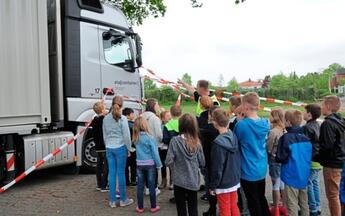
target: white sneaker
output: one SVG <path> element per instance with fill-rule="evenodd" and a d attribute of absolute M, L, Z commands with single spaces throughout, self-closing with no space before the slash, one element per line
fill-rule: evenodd
<path fill-rule="evenodd" d="M 97 192 L 98 191 L 101 191 L 101 188 L 100 187 L 96 187 Z"/>
<path fill-rule="evenodd" d="M 155 190 L 156 192 L 156 196 L 158 196 L 161 192 L 162 191 L 158 189 L 160 188 L 156 188 Z M 145 191 L 145 195 L 148 196 L 150 195 L 150 192 L 148 188 L 146 188 Z"/>
<path fill-rule="evenodd" d="M 124 201 L 120 201 L 120 206 L 123 207 L 128 206 L 134 203 L 134 200 L 132 199 L 128 199 L 128 198 Z"/>
<path fill-rule="evenodd" d="M 156 196 L 158 196 L 161 192 L 157 187 L 156 190 Z"/>
<path fill-rule="evenodd" d="M 147 197 L 150 193 L 148 188 L 145 188 L 145 194 Z"/>
<path fill-rule="evenodd" d="M 116 202 L 111 202 L 110 200 L 109 205 L 111 208 L 116 208 Z"/>

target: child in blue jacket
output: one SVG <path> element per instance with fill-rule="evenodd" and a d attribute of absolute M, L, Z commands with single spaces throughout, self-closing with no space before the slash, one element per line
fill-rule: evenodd
<path fill-rule="evenodd" d="M 285 184 L 284 190 L 285 200 L 289 216 L 298 216 L 298 209 L 300 209 L 300 215 L 305 216 L 309 216 L 309 212 L 307 188 L 310 170 L 312 155 L 312 145 L 308 137 L 304 133 L 304 129 L 300 126 L 303 120 L 303 115 L 301 111 L 295 110 L 288 110 L 285 114 L 285 124 L 287 132 L 279 140 L 276 158 L 276 162 L 282 163 L 281 172 L 281 179 Z"/>
<path fill-rule="evenodd" d="M 148 187 L 150 192 L 151 212 L 154 213 L 159 211 L 160 207 L 156 203 L 155 180 L 156 182 L 156 169 L 161 168 L 162 164 L 160 159 L 158 150 L 158 146 L 155 139 L 149 134 L 149 130 L 148 123 L 144 118 L 139 117 L 134 121 L 133 134 L 133 142 L 136 146 L 137 166 L 137 175 L 138 179 L 137 190 L 137 207 L 136 209 L 137 213 L 144 213 L 144 208 L 143 203 L 145 179 L 147 180 Z"/>

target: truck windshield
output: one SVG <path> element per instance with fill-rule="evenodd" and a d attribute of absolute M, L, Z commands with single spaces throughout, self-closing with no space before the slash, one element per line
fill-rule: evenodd
<path fill-rule="evenodd" d="M 124 67 L 129 64 L 133 60 L 131 48 L 129 40 L 130 39 L 124 38 L 123 39 L 113 40 L 112 39 L 106 40 L 103 39 L 104 54 L 106 62 L 110 64 L 115 65 L 120 67 Z"/>

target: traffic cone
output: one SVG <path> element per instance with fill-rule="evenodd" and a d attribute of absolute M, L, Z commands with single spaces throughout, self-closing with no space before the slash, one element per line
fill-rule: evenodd
<path fill-rule="evenodd" d="M 175 104 L 177 106 L 181 106 L 181 95 L 180 93 Z"/>

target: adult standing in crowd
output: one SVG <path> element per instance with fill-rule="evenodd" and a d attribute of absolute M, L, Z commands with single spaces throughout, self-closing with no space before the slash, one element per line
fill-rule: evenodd
<path fill-rule="evenodd" d="M 123 116 L 121 111 L 123 104 L 123 98 L 120 96 L 114 96 L 110 113 L 106 115 L 103 121 L 103 135 L 106 147 L 106 154 L 108 162 L 109 172 L 109 177 L 110 199 L 109 204 L 111 208 L 116 208 L 116 178 L 118 178 L 120 195 L 120 206 L 122 207 L 130 205 L 134 202 L 133 199 L 127 198 L 126 193 L 125 166 L 126 167 L 127 156 L 130 155 L 130 151 L 132 151 L 132 146 L 129 127 L 127 118 Z"/>
<path fill-rule="evenodd" d="M 204 111 L 201 106 L 200 102 L 201 96 L 210 96 L 215 106 L 220 106 L 220 104 L 215 94 L 209 91 L 209 82 L 206 80 L 199 80 L 197 83 L 197 87 L 196 89 L 188 84 L 182 80 L 178 80 L 178 83 L 182 85 L 185 89 L 186 88 L 189 93 L 189 94 L 193 94 L 194 98 L 194 100 L 198 103 L 196 108 L 196 112 L 197 116 L 201 116 L 199 115 Z"/>

